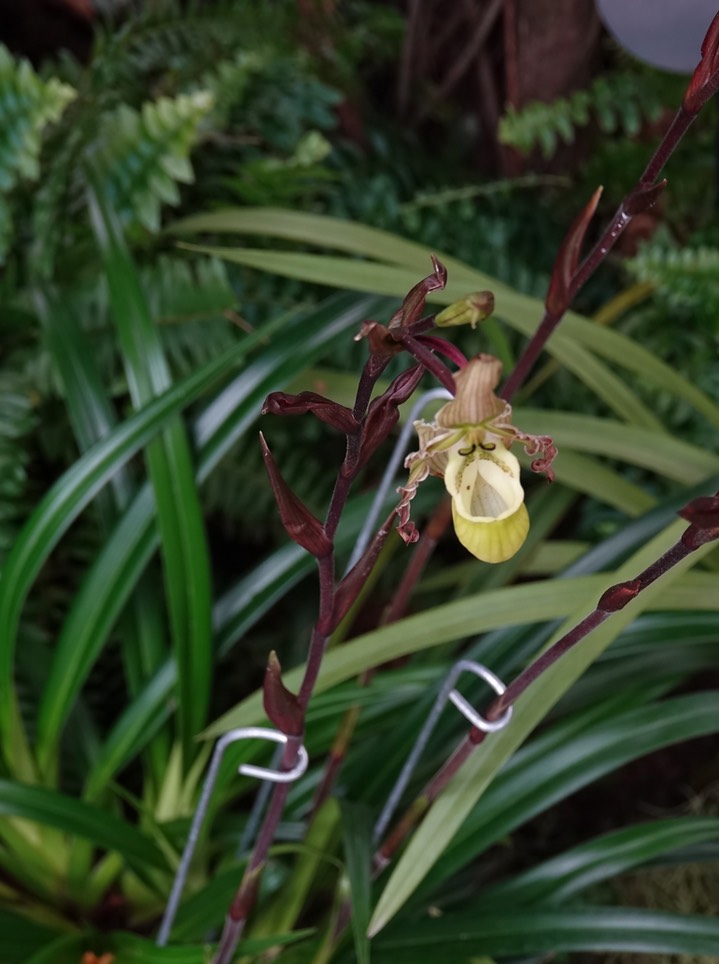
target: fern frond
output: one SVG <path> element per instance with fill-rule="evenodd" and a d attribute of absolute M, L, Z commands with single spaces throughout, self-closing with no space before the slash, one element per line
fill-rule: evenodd
<path fill-rule="evenodd" d="M 327 131 L 337 127 L 335 109 L 342 98 L 339 92 L 313 75 L 302 57 L 276 55 L 272 57 L 267 59 L 264 69 L 253 73 L 240 120 L 244 128 L 258 133 L 266 145 L 286 155 L 295 151 L 301 138 L 308 130 Z"/>
<path fill-rule="evenodd" d="M 84 207 L 85 183 L 81 166 L 82 154 L 86 146 L 86 133 L 78 126 L 62 132 L 62 136 L 52 138 L 48 146 L 48 152 L 52 151 L 52 162 L 44 169 L 42 179 L 34 194 L 31 216 L 32 222 L 30 256 L 34 271 L 38 277 L 50 278 L 58 252 L 63 248 L 70 249 L 69 240 L 76 235 L 80 226 L 76 213 Z"/>
<path fill-rule="evenodd" d="M 635 257 L 625 262 L 626 268 L 636 280 L 652 284 L 672 305 L 698 307 L 704 316 L 713 315 L 719 308 L 719 248 L 706 246 L 678 248 L 665 241 L 660 240 L 642 246 Z"/>
<path fill-rule="evenodd" d="M 125 104 L 103 117 L 95 146 L 91 151 L 92 159 L 115 210 L 127 220 L 136 219 L 151 231 L 158 231 L 160 224 L 160 208 L 163 203 L 176 204 L 180 201 L 177 183 L 189 183 L 194 179 L 189 154 L 197 136 L 199 124 L 212 108 L 212 96 L 206 91 L 146 103 L 139 113 Z"/>
<path fill-rule="evenodd" d="M 0 194 L 0 266 L 3 262 L 3 258 L 8 249 L 12 236 L 12 227 L 13 223 L 9 205 L 5 199 Z"/>
<path fill-rule="evenodd" d="M 236 307 L 237 299 L 228 279 L 225 264 L 218 259 L 210 258 L 194 261 L 164 255 L 142 274 L 143 284 L 151 311 L 156 323 L 164 325 L 174 325 L 197 320 L 214 320 Z"/>
<path fill-rule="evenodd" d="M 178 0 L 160 3 L 138 5 L 126 17 L 121 27 L 112 22 L 98 33 L 93 63 L 100 69 L 94 85 L 107 104 L 113 103 L 112 91 L 120 88 L 125 101 L 132 101 L 131 90 L 147 98 L 148 81 L 156 93 L 165 93 L 169 89 L 176 90 L 194 82 L 218 63 L 233 57 L 238 49 L 257 50 L 266 42 L 288 46 L 289 19 L 295 16 L 292 0 L 280 0 L 271 4 L 257 0 L 245 0 L 241 3 L 228 1 L 217 3 L 182 3 Z"/>
<path fill-rule="evenodd" d="M 45 82 L 37 76 L 27 61 L 16 61 L 5 47 L 0 46 L 0 191 L 8 191 L 20 176 L 33 181 L 40 174 L 38 161 L 43 130 L 48 124 L 57 120 L 65 108 L 75 96 L 75 90 L 55 79 Z"/>
<path fill-rule="evenodd" d="M 277 204 L 288 205 L 315 189 L 322 182 L 332 181 L 334 176 L 322 163 L 331 152 L 331 145 L 319 131 L 311 130 L 301 137 L 292 155 L 288 158 L 266 157 L 253 159 L 246 162 L 237 176 L 229 179 L 227 183 L 244 203 L 257 206 Z"/>
<path fill-rule="evenodd" d="M 30 455 L 26 441 L 36 425 L 36 417 L 33 409 L 30 383 L 22 375 L 2 370 L 0 374 L 0 562 L 2 562 L 13 543 L 28 507 L 26 503 L 27 471 Z"/>
<path fill-rule="evenodd" d="M 44 81 L 37 76 L 28 62 L 15 60 L 4 46 L 0 46 L 0 264 L 10 240 L 12 219 L 6 196 L 19 179 L 36 180 L 39 174 L 39 159 L 43 132 L 47 125 L 57 120 L 75 95 L 74 89 L 56 79 Z"/>
<path fill-rule="evenodd" d="M 210 360 L 221 355 L 236 343 L 237 329 L 230 319 L 236 308 L 237 298 L 229 283 L 224 264 L 215 258 L 192 262 L 164 256 L 142 274 L 143 285 L 154 320 L 159 325 L 170 364 L 177 375 L 189 374 Z"/>
<path fill-rule="evenodd" d="M 199 86 L 213 95 L 214 105 L 211 118 L 217 127 L 224 127 L 228 122 L 231 109 L 244 100 L 253 76 L 263 69 L 269 60 L 268 55 L 259 51 L 241 51 L 229 60 L 225 60 L 204 74 Z"/>
<path fill-rule="evenodd" d="M 636 136 L 644 121 L 657 121 L 663 108 L 662 92 L 653 75 L 628 72 L 600 76 L 588 89 L 576 91 L 567 98 L 560 98 L 550 103 L 532 102 L 517 110 L 510 107 L 500 121 L 499 138 L 501 142 L 526 154 L 539 146 L 545 158 L 552 157 L 561 142 L 569 144 L 574 141 L 576 128 L 586 126 L 594 116 L 601 130 L 607 133 L 619 132 L 628 137 Z"/>

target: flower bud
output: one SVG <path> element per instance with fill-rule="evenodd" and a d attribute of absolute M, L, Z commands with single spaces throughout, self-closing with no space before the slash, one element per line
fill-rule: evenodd
<path fill-rule="evenodd" d="M 719 538 L 719 493 L 712 496 L 700 497 L 693 500 L 679 511 L 679 516 L 690 522 L 690 526 L 684 533 L 681 541 L 687 548 L 695 549 Z"/>
<path fill-rule="evenodd" d="M 398 406 L 406 401 L 413 394 L 425 371 L 420 364 L 407 370 L 396 377 L 384 393 L 372 401 L 362 428 L 362 438 L 356 467 L 364 465 L 387 437 L 399 419 Z"/>
<path fill-rule="evenodd" d="M 342 405 L 314 392 L 306 391 L 295 395 L 279 392 L 273 392 L 267 398 L 263 406 L 261 414 L 293 415 L 311 413 L 320 420 L 347 434 L 356 434 L 359 429 L 359 424 L 348 407 Z"/>
<path fill-rule="evenodd" d="M 602 595 L 597 604 L 597 609 L 603 612 L 616 612 L 621 610 L 636 597 L 641 587 L 639 580 L 631 580 L 612 586 Z"/>
<path fill-rule="evenodd" d="M 266 715 L 275 726 L 283 733 L 289 736 L 298 736 L 302 734 L 304 726 L 304 716 L 296 695 L 287 689 L 281 679 L 281 666 L 276 654 L 273 650 L 269 655 L 268 662 L 263 684 L 263 703 Z"/>
<path fill-rule="evenodd" d="M 683 107 L 690 114 L 696 114 L 717 89 L 717 81 L 719 70 L 719 12 L 714 18 L 708 30 L 701 47 L 701 59 L 695 70 L 683 99 Z"/>
<path fill-rule="evenodd" d="M 571 286 L 578 267 L 581 250 L 589 225 L 595 212 L 603 190 L 600 185 L 595 191 L 589 201 L 576 217 L 563 240 L 556 257 L 545 302 L 546 309 L 551 316 L 558 317 L 567 309 L 572 297 Z"/>
<path fill-rule="evenodd" d="M 719 527 L 714 529 L 702 528 L 691 524 L 681 537 L 681 543 L 687 548 L 691 550 L 695 550 L 713 541 L 719 539 Z"/>
<path fill-rule="evenodd" d="M 290 488 L 282 476 L 261 432 L 259 436 L 265 464 L 283 525 L 290 538 L 317 558 L 321 558 L 332 553 L 332 543 L 325 533 L 324 528 L 320 522 Z"/>
<path fill-rule="evenodd" d="M 463 299 L 453 303 L 436 315 L 434 324 L 438 327 L 469 325 L 474 329 L 478 322 L 482 321 L 491 315 L 494 309 L 494 294 L 488 290 L 469 294 Z"/>
<path fill-rule="evenodd" d="M 388 329 L 398 341 L 402 333 L 410 324 L 419 320 L 423 312 L 427 295 L 431 292 L 445 287 L 447 278 L 447 271 L 445 267 L 436 257 L 431 255 L 433 272 L 412 288 L 405 298 L 401 306 L 394 314 L 388 323 Z"/>
<path fill-rule="evenodd" d="M 692 524 L 700 528 L 709 529 L 719 528 L 719 495 L 700 497 L 693 500 L 679 511 L 678 515 Z"/>

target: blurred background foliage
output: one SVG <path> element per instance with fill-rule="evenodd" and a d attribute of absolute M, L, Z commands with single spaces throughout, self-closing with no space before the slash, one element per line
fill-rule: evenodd
<path fill-rule="evenodd" d="M 252 699 L 271 648 L 288 667 L 302 664 L 315 604 L 311 562 L 285 543 L 256 445 L 257 413 L 268 390 L 314 388 L 346 402 L 365 350 L 351 339 L 363 316 L 387 318 L 406 289 L 426 273 L 430 249 L 456 258 L 447 301 L 473 286 L 497 288 L 499 321 L 455 337 L 463 351 L 493 350 L 510 365 L 539 315 L 540 300 L 563 232 L 599 182 L 606 186 L 598 223 L 634 181 L 679 101 L 685 80 L 634 64 L 600 32 L 591 3 L 541 5 L 466 2 L 442 13 L 442 2 L 318 1 L 37 3 L 0 6 L 0 449 L 1 674 L 7 706 L 3 734 L 0 849 L 0 962 L 74 961 L 91 948 L 128 961 L 181 960 L 151 945 L 201 780 L 207 745 L 187 740 L 247 696 L 246 723 L 261 718 Z M 518 559 L 488 572 L 442 541 L 412 605 L 426 616 L 426 637 L 410 660 L 405 628 L 395 637 L 372 636 L 407 561 L 400 549 L 388 553 L 349 637 L 366 634 L 366 666 L 394 659 L 367 690 L 351 681 L 364 666 L 335 650 L 339 683 L 313 702 L 307 742 L 314 762 L 329 748 L 343 711 L 359 702 L 364 709 L 339 790 L 379 809 L 443 674 L 461 652 L 510 679 L 578 604 L 578 590 L 561 594 L 561 580 L 591 576 L 580 597 L 594 600 L 604 579 L 668 524 L 690 489 L 705 493 L 719 470 L 716 410 L 719 370 L 716 108 L 711 104 L 672 159 L 662 205 L 640 217 L 574 307 L 607 334 L 599 343 L 577 327 L 539 367 L 517 402 L 564 431 L 566 471 L 550 494 L 537 482 L 528 485 L 534 535 Z M 719 624 L 711 554 L 673 592 L 636 619 L 548 714 L 539 734 L 518 751 L 376 946 L 376 960 L 436 960 L 435 938 L 451 960 L 540 960 L 593 950 L 707 956 L 717 931 L 687 915 L 715 906 L 716 879 L 695 869 L 717 859 L 715 690 Z M 304 850 L 301 842 L 320 763 L 293 789 L 282 843 L 265 878 L 262 907 L 245 953 L 258 953 L 298 927 L 320 928 L 313 937 L 281 953 L 290 962 L 320 960 L 341 855 L 338 812 L 329 808 Z M 242 869 L 236 860 L 254 788 L 230 783 L 228 770 L 222 801 L 174 936 L 193 962 L 223 914 Z M 342 441 L 309 419 L 264 421 L 277 461 L 299 495 L 321 515 L 342 453 Z M 509 625 L 476 626 L 484 591 L 522 592 L 531 581 L 542 590 Z M 670 367 L 677 382 L 637 355 L 630 381 L 632 412 L 612 408 L 613 367 L 631 342 L 612 340 L 614 331 Z M 369 464 L 340 537 L 347 555 L 383 466 L 382 454 Z M 655 882 L 685 863 L 687 888 L 705 895 L 672 907 L 646 897 Z M 512 11 L 557 44 L 551 59 L 510 44 Z M 273 208 L 276 229 L 195 222 L 192 216 Z M 176 238 L 223 245 L 228 231 L 252 244 L 250 254 L 205 257 L 179 248 Z M 433 739 L 415 786 L 443 760 L 462 728 L 448 716 Z M 286 211 L 329 216 L 392 233 L 336 238 L 335 221 L 294 223 Z M 186 539 L 182 568 L 171 570 L 170 522 L 152 501 L 171 500 Z M 473 598 L 478 604 L 448 639 L 441 605 Z M 475 913 L 479 892 L 489 911 L 469 947 L 453 941 Z M 492 903 L 523 914 L 490 928 Z M 164 453 L 141 457 L 153 433 L 164 442 Z M 274 259 L 307 254 L 305 272 Z M 591 926 L 581 915 L 583 903 L 601 905 Z M 553 594 L 561 601 L 549 614 L 538 599 Z M 361 275 L 367 257 L 387 272 Z M 151 407 L 155 396 L 169 399 L 162 417 Z M 596 419 L 570 425 L 562 413 Z M 327 298 L 327 286 L 356 292 Z M 637 947 L 636 931 L 658 936 Z M 329 256 L 346 255 L 340 275 Z"/>

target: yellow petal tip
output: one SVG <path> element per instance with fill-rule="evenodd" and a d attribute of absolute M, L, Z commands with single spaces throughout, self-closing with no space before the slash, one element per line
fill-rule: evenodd
<path fill-rule="evenodd" d="M 488 563 L 500 563 L 513 557 L 522 546 L 527 536 L 529 528 L 529 516 L 523 502 L 512 515 L 500 520 L 474 522 L 467 519 L 459 513 L 453 502 L 453 517 L 455 532 L 459 541 L 475 558 Z"/>

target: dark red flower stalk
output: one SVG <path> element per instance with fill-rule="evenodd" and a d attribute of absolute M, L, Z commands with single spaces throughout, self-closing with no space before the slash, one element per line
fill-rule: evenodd
<path fill-rule="evenodd" d="M 415 391 L 424 374 L 423 365 L 416 365 L 397 376 L 386 391 L 370 404 L 367 415 L 363 423 L 359 452 L 356 463 L 356 468 L 363 466 L 386 439 L 399 419 L 399 408 Z"/>

